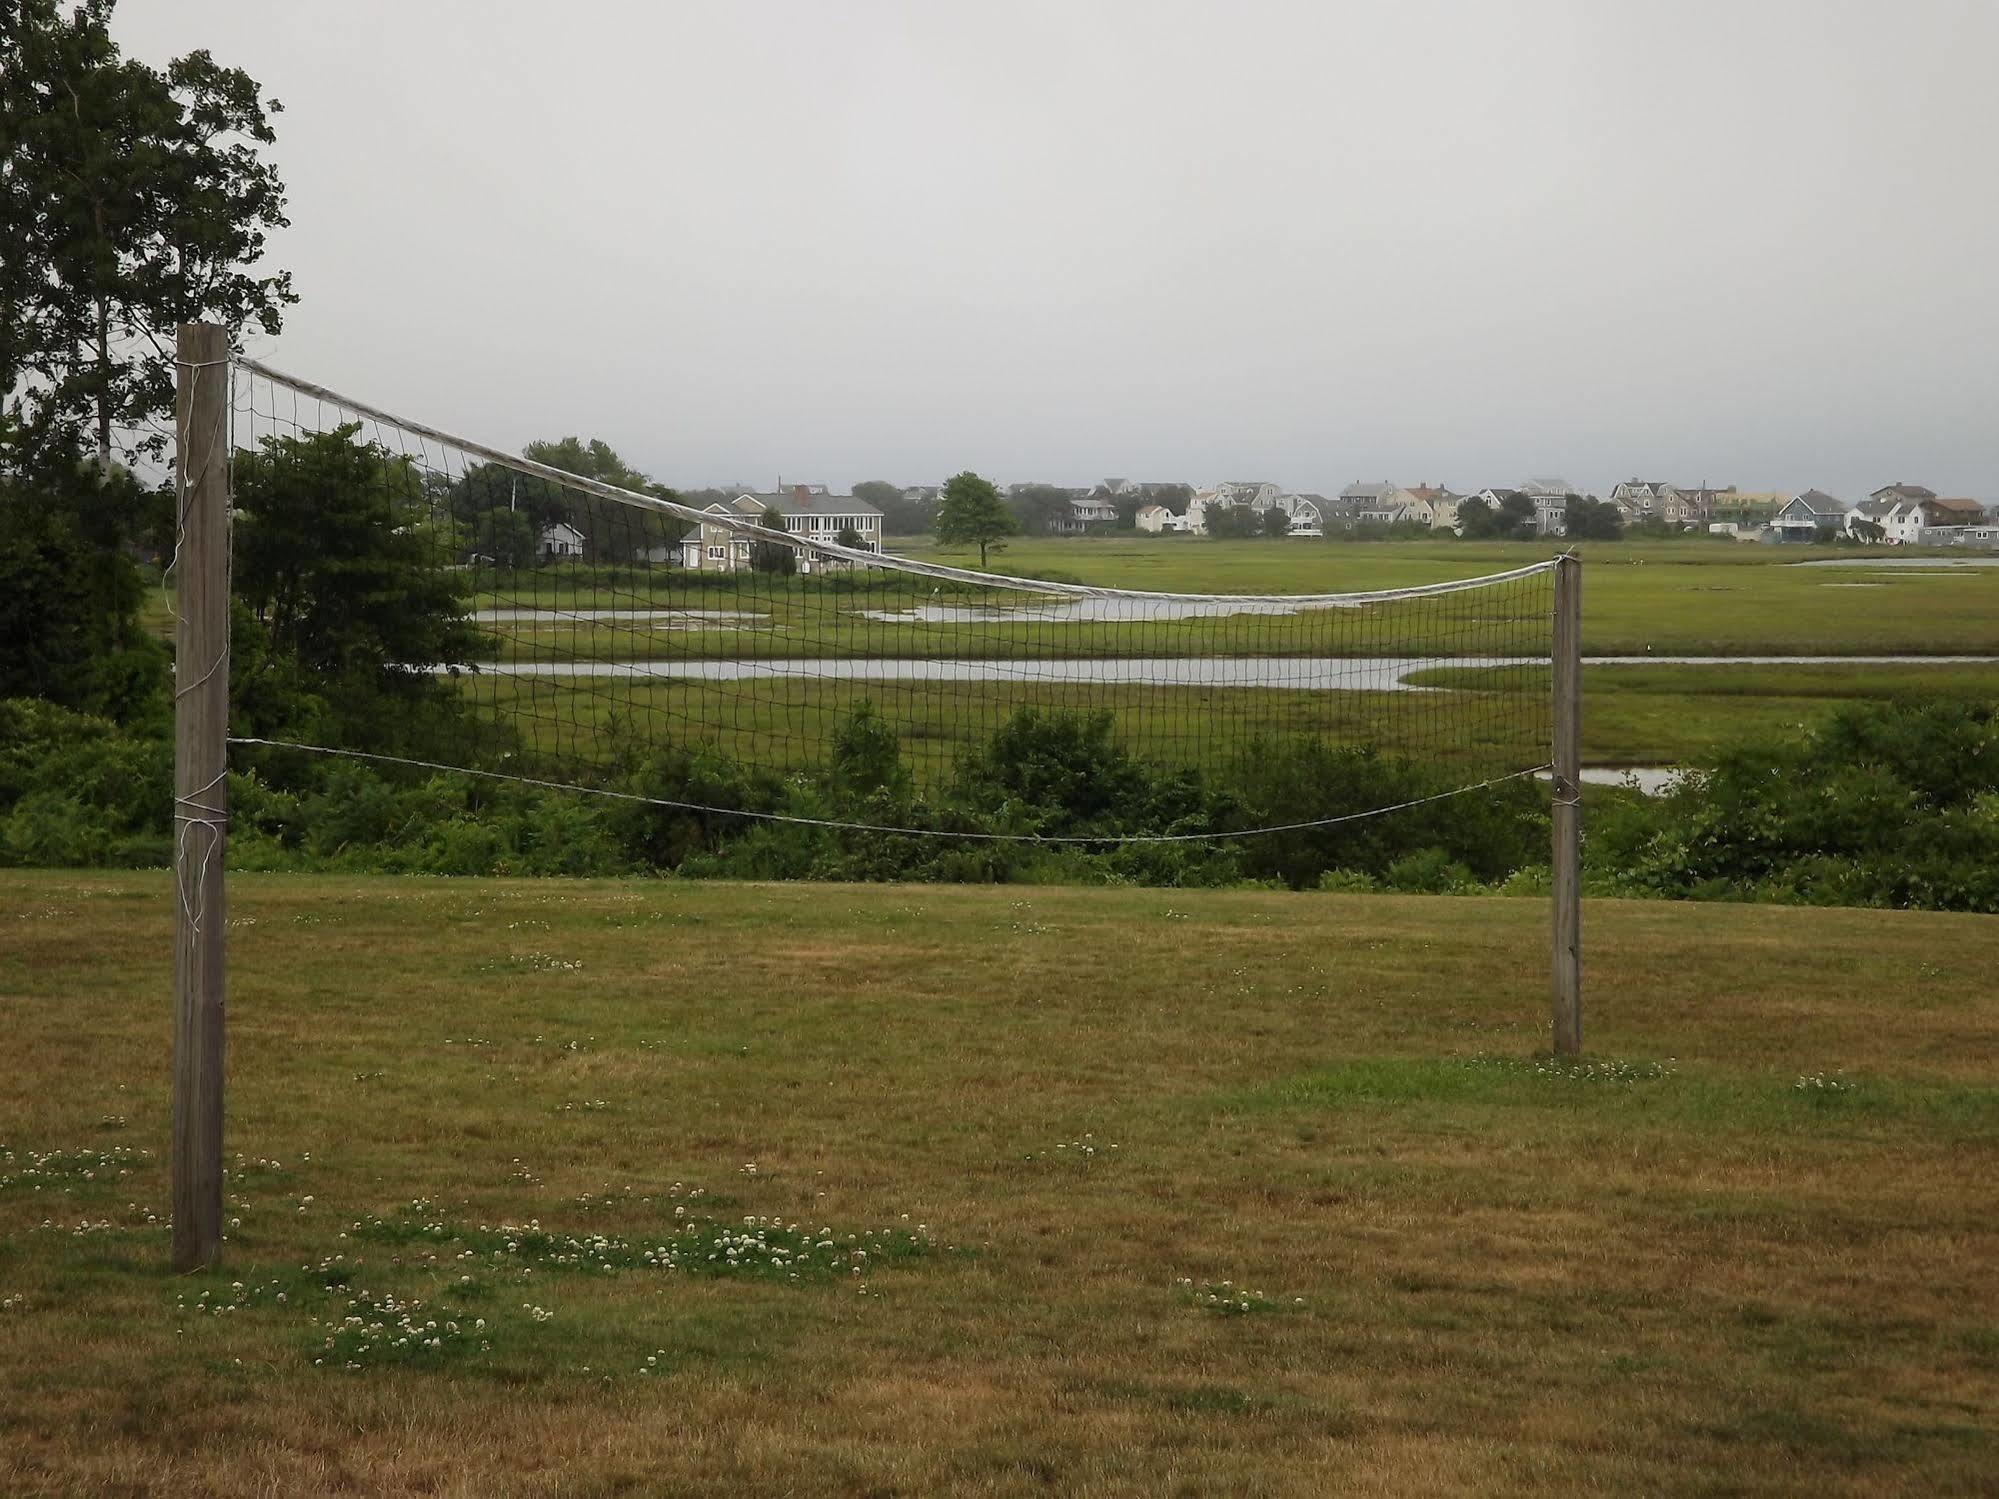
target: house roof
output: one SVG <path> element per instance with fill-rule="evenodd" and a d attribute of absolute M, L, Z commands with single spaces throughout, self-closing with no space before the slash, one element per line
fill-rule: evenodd
<path fill-rule="evenodd" d="M 1378 483 L 1356 481 L 1341 491 L 1341 499 L 1361 501 L 1384 499 L 1396 492 L 1397 485 L 1385 481 Z"/>
<path fill-rule="evenodd" d="M 1539 500 L 1557 500 L 1581 493 L 1566 479 L 1557 477 L 1529 478 L 1520 484 L 1518 492 Z"/>
<path fill-rule="evenodd" d="M 766 511 L 774 509 L 785 516 L 818 514 L 831 515 L 882 515 L 878 507 L 849 495 L 836 495 L 820 492 L 801 495 L 793 491 L 780 494 L 743 493 L 736 497 L 735 506 L 739 512 L 759 516 Z"/>
<path fill-rule="evenodd" d="M 1892 514 L 1900 508 L 1900 502 L 1892 499 L 1868 499 L 1851 507 L 1852 513 L 1867 519 L 1877 521 Z"/>
<path fill-rule="evenodd" d="M 1872 498 L 1893 498 L 1911 501 L 1933 500 L 1937 498 L 1935 491 L 1920 485 L 1911 485 L 1898 481 L 1894 484 L 1886 486 L 1873 492 Z"/>
<path fill-rule="evenodd" d="M 1967 498 L 1937 498 L 1929 503 L 1933 509 L 1940 510 L 1953 515 L 1959 515 L 1971 518 L 1982 518 L 1985 512 L 1985 507 L 1975 500 Z"/>
<path fill-rule="evenodd" d="M 1814 488 L 1798 495 L 1792 503 L 1801 503 L 1814 515 L 1837 516 L 1849 513 L 1850 508 L 1847 503 Z"/>

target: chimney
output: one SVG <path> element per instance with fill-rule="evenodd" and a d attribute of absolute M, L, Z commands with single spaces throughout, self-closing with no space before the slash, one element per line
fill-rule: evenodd
<path fill-rule="evenodd" d="M 795 484 L 792 488 L 793 499 L 802 507 L 808 506 L 810 493 L 809 486 L 804 484 Z"/>

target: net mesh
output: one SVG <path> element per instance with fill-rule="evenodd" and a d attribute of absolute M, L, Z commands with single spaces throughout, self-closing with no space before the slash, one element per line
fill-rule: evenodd
<path fill-rule="evenodd" d="M 778 776 L 823 772 L 842 726 L 863 710 L 891 733 L 919 785 L 942 783 L 1025 708 L 1108 716 L 1117 742 L 1152 763 L 1220 772 L 1282 741 L 1371 750 L 1425 766 L 1458 791 L 1535 773 L 1548 761 L 1551 563 L 1483 578 L 1348 594 L 1233 596 L 1145 592 L 984 573 L 888 553 L 872 507 L 813 489 L 742 490 L 700 508 L 565 472 L 403 419 L 246 359 L 233 368 L 231 414 L 238 653 L 256 650 L 252 629 L 337 678 L 343 651 L 358 650 L 351 600 L 367 600 L 370 630 L 404 642 L 389 706 L 274 724 L 257 719 L 254 669 L 232 714 L 235 742 L 455 768 L 589 790 L 628 788 L 634 767 L 664 750 L 699 752 Z M 318 553 L 356 567 L 345 615 L 292 587 L 282 559 Z M 352 544 L 355 527 L 389 534 L 393 556 Z"/>

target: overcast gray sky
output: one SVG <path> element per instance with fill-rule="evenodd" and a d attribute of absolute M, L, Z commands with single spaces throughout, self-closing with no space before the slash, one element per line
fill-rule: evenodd
<path fill-rule="evenodd" d="M 757 0 L 406 0 L 317 5 L 216 0 L 123 0 L 116 23 L 128 49 L 153 61 L 199 46 L 249 71 L 286 105 L 275 154 L 290 189 L 292 227 L 274 247 L 304 297 L 281 339 L 252 346 L 283 369 L 503 446 L 565 433 L 602 437 L 664 482 L 937 480 L 967 465 L 1004 480 L 1263 478 L 1328 492 L 1359 476 L 1474 487 L 1557 473 L 1599 492 L 1627 475 L 1860 495 L 1896 478 L 1999 499 L 1999 4 L 1992 0 L 1420 0 L 1177 3 L 1173 0 Z"/>

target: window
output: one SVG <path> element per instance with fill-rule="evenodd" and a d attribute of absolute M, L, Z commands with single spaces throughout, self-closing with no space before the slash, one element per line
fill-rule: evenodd
<path fill-rule="evenodd" d="M 708 549 L 708 555 L 711 560 L 722 561 L 727 560 L 727 547 L 723 545 L 711 545 Z"/>

